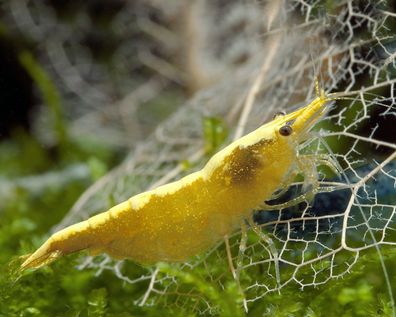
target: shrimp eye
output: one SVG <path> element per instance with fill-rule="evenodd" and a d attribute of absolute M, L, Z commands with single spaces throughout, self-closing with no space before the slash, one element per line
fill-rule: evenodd
<path fill-rule="evenodd" d="M 288 125 L 286 125 L 282 126 L 279 130 L 279 133 L 283 136 L 287 136 L 291 135 L 293 131 L 292 127 Z"/>
<path fill-rule="evenodd" d="M 275 113 L 273 117 L 273 119 L 274 119 L 280 116 L 285 116 L 286 114 L 286 112 L 284 111 L 279 111 Z"/>

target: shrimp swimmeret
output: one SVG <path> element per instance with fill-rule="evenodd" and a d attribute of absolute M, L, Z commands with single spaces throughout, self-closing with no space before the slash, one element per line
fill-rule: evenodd
<path fill-rule="evenodd" d="M 134 196 L 104 212 L 53 234 L 45 243 L 22 263 L 21 269 L 37 268 L 47 264 L 62 256 L 82 250 L 87 250 L 93 255 L 105 253 L 117 259 L 126 258 L 141 264 L 153 264 L 160 261 L 171 262 L 179 262 L 184 261 L 209 249 L 225 237 L 236 231 L 246 219 L 251 219 L 254 209 L 270 198 L 274 192 L 282 187 L 299 166 L 315 168 L 312 158 L 305 157 L 297 153 L 298 144 L 307 139 L 309 130 L 325 112 L 325 103 L 330 100 L 323 92 L 308 105 L 288 115 L 280 115 L 252 132 L 235 141 L 213 156 L 201 170 L 176 181 Z"/>

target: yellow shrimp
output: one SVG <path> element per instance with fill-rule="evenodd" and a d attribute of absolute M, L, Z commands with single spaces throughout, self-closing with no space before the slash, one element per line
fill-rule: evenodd
<path fill-rule="evenodd" d="M 287 115 L 278 116 L 272 121 L 232 143 L 213 156 L 201 170 L 176 181 L 134 196 L 104 212 L 53 234 L 45 243 L 22 263 L 21 269 L 37 268 L 47 264 L 64 255 L 87 249 L 93 256 L 104 252 L 116 259 L 129 259 L 142 264 L 153 264 L 160 261 L 173 262 L 184 261 L 207 250 L 226 236 L 231 234 L 241 226 L 241 222 L 251 217 L 254 209 L 267 200 L 281 186 L 296 167 L 296 162 L 302 159 L 297 153 L 297 145 L 306 138 L 308 130 L 324 114 L 326 102 L 330 100 L 323 92 L 307 106 Z"/>

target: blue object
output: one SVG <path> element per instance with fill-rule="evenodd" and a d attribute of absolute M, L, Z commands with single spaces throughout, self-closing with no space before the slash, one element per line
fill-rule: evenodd
<path fill-rule="evenodd" d="M 255 222 L 260 225 L 269 224 L 265 227 L 268 232 L 272 232 L 281 239 L 286 239 L 287 234 L 291 234 L 294 239 L 303 238 L 318 232 L 327 232 L 331 235 L 341 231 L 343 217 L 335 216 L 338 214 L 343 214 L 347 208 L 352 193 L 351 189 L 342 189 L 331 192 L 316 194 L 305 212 L 303 220 L 292 220 L 302 217 L 303 213 L 307 206 L 306 202 L 281 210 L 264 210 L 255 212 L 253 218 Z M 358 192 L 358 200 L 359 204 L 366 204 L 371 206 L 375 206 L 375 196 L 378 204 L 385 204 L 394 205 L 396 201 L 396 186 L 394 177 L 396 177 L 396 162 L 394 161 L 387 165 L 384 169 L 388 175 L 380 171 L 376 174 L 366 183 L 365 190 L 362 187 Z M 292 186 L 283 196 L 277 199 L 267 202 L 267 204 L 277 204 L 286 202 L 300 195 L 302 190 L 301 186 Z M 368 164 L 357 168 L 355 172 L 363 178 L 378 165 Z M 346 174 L 351 183 L 356 183 L 358 179 L 354 173 L 348 172 Z M 353 214 L 358 218 L 362 218 L 360 210 L 356 210 Z M 313 217 L 327 216 L 333 216 L 317 220 L 311 219 Z M 340 176 L 336 179 L 327 179 L 327 181 L 340 181 Z M 281 220 L 285 220 L 290 222 L 290 233 L 287 223 Z M 357 220 L 362 223 L 364 219 Z M 378 209 L 378 213 L 383 212 Z"/>

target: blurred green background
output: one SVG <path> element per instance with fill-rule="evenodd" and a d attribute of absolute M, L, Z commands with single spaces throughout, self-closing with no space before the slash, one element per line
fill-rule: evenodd
<path fill-rule="evenodd" d="M 154 44 L 141 38 L 137 31 L 139 23 L 134 10 L 161 19 L 154 9 L 146 12 L 144 2 L 129 8 L 132 20 L 114 25 L 115 16 L 119 16 L 127 1 L 87 1 L 81 4 L 75 1 L 37 1 L 36 5 L 28 1 L 11 0 L 2 4 L 0 15 L 0 289 L 0 316 L 196 316 L 189 307 L 138 307 L 133 301 L 143 293 L 145 285 L 132 285 L 125 283 L 107 270 L 98 276 L 96 270 L 76 270 L 79 255 L 66 257 L 47 267 L 18 277 L 15 272 L 19 256 L 33 251 L 46 239 L 51 228 L 62 219 L 85 189 L 118 164 L 133 147 L 133 143 L 152 131 L 153 127 L 175 110 L 177 106 L 191 94 L 191 86 L 172 80 L 167 80 L 168 93 L 159 99 L 154 98 L 136 115 L 138 128 L 141 134 L 124 143 L 116 141 L 128 135 L 124 127 L 116 125 L 104 142 L 92 133 L 72 134 L 70 127 L 73 118 L 85 115 L 84 109 L 112 103 L 132 87 L 138 86 L 145 79 L 153 75 L 154 71 L 137 63 L 138 54 L 133 43 L 150 46 Z M 375 249 L 363 254 L 352 271 L 341 280 L 332 280 L 321 287 L 300 289 L 296 286 L 285 287 L 280 294 L 270 294 L 252 305 L 249 316 L 392 316 L 392 309 L 381 266 Z M 51 53 L 51 48 L 44 48 L 43 38 L 51 36 L 55 38 L 64 36 L 64 44 L 78 47 L 70 58 L 80 63 L 89 85 L 80 87 L 66 87 L 73 75 L 68 78 L 60 78 L 56 70 L 65 66 L 61 63 L 55 66 L 56 56 L 42 54 L 43 50 Z M 212 293 L 211 297 L 219 307 L 221 316 L 243 316 L 235 285 L 230 285 L 228 291 L 223 291 L 207 282 L 191 278 L 188 283 L 197 283 L 198 288 Z M 381 248 L 394 292 L 396 283 L 396 251 L 392 248 Z M 105 111 L 99 110 L 101 123 L 92 127 L 99 129 L 114 123 L 107 115 L 110 108 Z M 60 26 L 53 35 L 52 22 Z M 87 60 L 98 67 L 89 68 Z M 160 57 L 170 52 L 156 52 Z M 24 7 L 30 10 L 31 15 L 24 13 Z M 85 92 L 87 97 L 83 100 L 80 94 Z"/>

